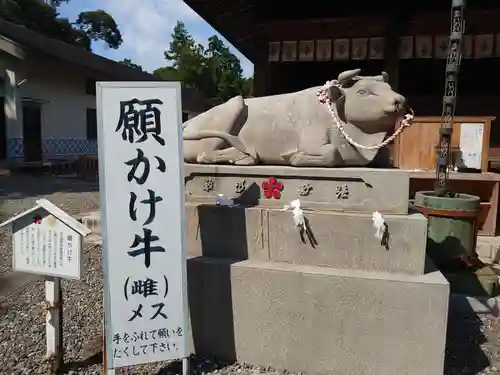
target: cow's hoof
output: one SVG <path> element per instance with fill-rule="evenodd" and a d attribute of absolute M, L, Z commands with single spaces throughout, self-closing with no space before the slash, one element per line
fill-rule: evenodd
<path fill-rule="evenodd" d="M 230 163 L 232 164 L 239 165 L 253 165 L 257 164 L 257 163 L 256 159 L 251 156 L 247 155 L 240 159 L 233 161 L 231 159 Z"/>
<path fill-rule="evenodd" d="M 203 152 L 199 154 L 197 158 L 197 162 L 200 164 L 213 164 L 215 161 L 215 159 L 211 156 L 205 152 Z"/>
<path fill-rule="evenodd" d="M 301 165 L 305 162 L 306 162 L 308 158 L 306 154 L 302 152 L 297 152 L 292 155 L 289 156 L 288 161 L 291 166 L 294 166 Z"/>

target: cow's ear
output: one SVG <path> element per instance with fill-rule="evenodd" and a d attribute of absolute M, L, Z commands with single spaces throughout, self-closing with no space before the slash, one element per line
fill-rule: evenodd
<path fill-rule="evenodd" d="M 330 88 L 328 94 L 331 101 L 334 102 L 335 102 L 344 97 L 345 93 L 341 86 L 339 85 L 335 85 L 331 87 Z"/>

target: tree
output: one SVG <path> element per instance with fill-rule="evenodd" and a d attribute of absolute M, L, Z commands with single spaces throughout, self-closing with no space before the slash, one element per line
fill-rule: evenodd
<path fill-rule="evenodd" d="M 137 69 L 141 71 L 143 71 L 143 70 L 142 66 L 139 65 L 132 62 L 131 59 L 130 59 L 127 58 L 120 61 L 119 62 L 124 65 Z"/>
<path fill-rule="evenodd" d="M 253 76 L 251 77 L 249 77 L 243 78 L 243 92 L 245 97 L 248 96 L 253 96 L 253 88 L 254 80 Z"/>
<path fill-rule="evenodd" d="M 175 68 L 171 66 L 166 66 L 168 67 L 162 67 L 157 69 L 153 71 L 153 75 L 157 78 L 161 80 L 168 81 L 182 81 L 180 74 L 180 72 Z"/>
<path fill-rule="evenodd" d="M 223 41 L 214 35 L 208 39 L 208 47 L 205 54 L 205 79 L 209 80 L 206 88 L 211 91 L 209 96 L 216 98 L 222 102 L 227 100 L 237 95 L 243 94 L 243 80 L 241 64 L 238 58 L 230 52 L 229 48 L 224 45 Z"/>
<path fill-rule="evenodd" d="M 70 1 L 68 0 L 51 0 L 52 6 L 58 7 L 63 3 L 67 3 Z"/>
<path fill-rule="evenodd" d="M 123 41 L 120 30 L 112 16 L 102 10 L 81 12 L 74 24 L 82 31 L 93 41 L 103 40 L 111 48 L 116 49 L 121 45 Z"/>
<path fill-rule="evenodd" d="M 161 70 L 162 74 L 180 81 L 189 86 L 194 87 L 202 92 L 202 82 L 201 77 L 203 73 L 204 65 L 204 48 L 194 40 L 187 30 L 183 22 L 177 21 L 172 34 L 172 40 L 168 49 L 165 53 L 165 58 L 172 62 L 172 67 L 175 72 L 171 69 Z"/>
<path fill-rule="evenodd" d="M 207 97 L 216 99 L 220 102 L 225 101 L 234 96 L 239 95 L 248 96 L 253 81 L 243 78 L 241 65 L 239 60 L 217 36 L 210 37 L 206 48 L 195 41 L 182 22 L 178 21 L 173 30 L 172 37 L 169 48 L 165 53 L 165 57 L 173 66 L 159 68 L 152 73 L 160 79 L 180 81 L 189 86 L 195 88 Z"/>
<path fill-rule="evenodd" d="M 92 41 L 103 40 L 111 48 L 118 48 L 123 41 L 121 34 L 113 18 L 107 13 L 101 10 L 80 13 L 76 21 L 72 22 L 65 18 L 61 18 L 57 12 L 56 7 L 63 2 L 67 2 L 70 0 L 55 0 L 53 3 L 55 7 L 49 5 L 40 0 L 0 0 L 0 18 L 12 23 L 23 26 L 29 29 L 59 40 L 91 50 Z"/>

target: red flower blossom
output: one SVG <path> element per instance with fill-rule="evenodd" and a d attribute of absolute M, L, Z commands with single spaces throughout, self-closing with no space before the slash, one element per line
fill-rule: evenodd
<path fill-rule="evenodd" d="M 264 194 L 265 198 L 270 199 L 274 197 L 276 199 L 280 199 L 281 197 L 281 191 L 283 190 L 284 186 L 284 185 L 275 178 L 271 177 L 267 180 L 269 181 L 264 181 L 261 186 L 264 191 Z"/>
<path fill-rule="evenodd" d="M 41 224 L 41 217 L 39 216 L 35 216 L 34 219 L 34 224 Z"/>

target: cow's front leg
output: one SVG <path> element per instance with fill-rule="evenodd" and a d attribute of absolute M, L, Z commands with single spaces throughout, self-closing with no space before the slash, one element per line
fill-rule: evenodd
<path fill-rule="evenodd" d="M 293 151 L 282 154 L 282 156 L 288 161 L 290 165 L 300 167 L 304 166 L 319 167 L 331 167 L 339 165 L 342 163 L 339 151 L 330 141 L 328 129 L 305 127 L 300 133 L 298 149 Z"/>
<path fill-rule="evenodd" d="M 303 167 L 333 167 L 339 165 L 341 162 L 338 151 L 333 145 L 329 144 L 325 144 L 318 147 L 317 151 L 313 154 L 309 153 L 299 150 L 289 153 L 283 155 L 289 162 L 290 166 Z"/>
<path fill-rule="evenodd" d="M 234 147 L 230 147 L 225 149 L 210 151 L 201 153 L 198 157 L 197 160 L 198 163 L 211 164 L 224 164 L 247 165 L 254 165 L 257 161 L 252 157 L 240 151 Z"/>

